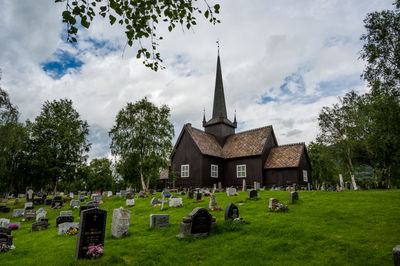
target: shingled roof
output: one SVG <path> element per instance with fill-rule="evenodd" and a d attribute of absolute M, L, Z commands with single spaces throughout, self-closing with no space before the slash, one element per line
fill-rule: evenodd
<path fill-rule="evenodd" d="M 293 144 L 282 145 L 272 148 L 264 166 L 265 169 L 278 168 L 283 168 L 298 167 L 300 162 L 301 156 L 303 152 L 305 145 L 304 143 L 297 143 Z"/>
<path fill-rule="evenodd" d="M 159 177 L 160 175 L 160 179 L 168 179 L 169 177 L 169 170 L 167 169 L 162 169 L 160 172 Z"/>
<path fill-rule="evenodd" d="M 224 158 L 232 158 L 249 156 L 260 155 L 262 152 L 266 142 L 269 137 L 272 137 L 272 126 L 268 126 L 259 128 L 246 131 L 235 134 L 228 137 L 223 148 L 223 152 Z"/>
<path fill-rule="evenodd" d="M 213 135 L 205 133 L 205 132 L 200 130 L 196 128 L 191 127 L 189 124 L 185 125 L 185 126 L 194 141 L 199 148 L 202 154 L 204 154 L 219 157 L 223 157 L 222 149 Z"/>

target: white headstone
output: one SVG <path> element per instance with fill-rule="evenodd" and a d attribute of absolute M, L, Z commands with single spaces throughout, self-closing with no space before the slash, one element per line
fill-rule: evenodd
<path fill-rule="evenodd" d="M 236 188 L 234 188 L 230 187 L 226 189 L 227 196 L 233 196 L 237 193 Z"/>
<path fill-rule="evenodd" d="M 134 199 L 127 199 L 126 201 L 126 205 L 129 206 L 134 206 L 135 204 L 135 203 Z"/>
<path fill-rule="evenodd" d="M 74 197 L 74 193 L 70 192 L 69 196 L 72 200 Z"/>
<path fill-rule="evenodd" d="M 7 228 L 8 228 L 8 227 L 10 223 L 10 219 L 0 218 L 0 227 Z"/>
<path fill-rule="evenodd" d="M 111 234 L 115 237 L 120 238 L 128 235 L 129 231 L 129 225 L 131 213 L 131 211 L 123 209 L 121 206 L 120 208 L 116 209 L 114 209 L 113 214 L 112 221 Z"/>
<path fill-rule="evenodd" d="M 110 197 L 114 194 L 113 193 L 112 191 L 108 191 L 107 196 Z"/>
<path fill-rule="evenodd" d="M 70 228 L 78 228 L 79 230 L 79 223 L 73 222 L 67 222 L 59 224 L 58 229 L 58 235 L 62 235 L 67 232 Z"/>
<path fill-rule="evenodd" d="M 36 221 L 38 221 L 41 219 L 39 218 L 46 217 L 47 213 L 47 212 L 44 208 L 40 208 L 40 209 L 36 211 Z"/>
<path fill-rule="evenodd" d="M 24 214 L 24 209 L 14 209 L 13 212 L 12 218 L 19 217 L 23 216 Z"/>
<path fill-rule="evenodd" d="M 27 202 L 26 204 L 25 202 L 24 209 L 26 209 L 28 207 L 33 207 L 33 203 L 31 202 Z"/>
<path fill-rule="evenodd" d="M 79 208 L 80 206 L 80 200 L 71 200 L 70 204 L 70 208 Z"/>
<path fill-rule="evenodd" d="M 170 198 L 169 203 L 169 207 L 176 207 L 183 206 L 183 199 L 181 198 Z"/>
<path fill-rule="evenodd" d="M 72 216 L 72 211 L 61 211 L 60 214 L 60 216 Z"/>

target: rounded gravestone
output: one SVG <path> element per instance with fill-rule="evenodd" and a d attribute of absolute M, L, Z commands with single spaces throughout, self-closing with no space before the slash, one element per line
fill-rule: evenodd
<path fill-rule="evenodd" d="M 239 210 L 237 206 L 230 202 L 226 208 L 225 213 L 225 220 L 234 220 L 234 219 L 239 217 Z"/>

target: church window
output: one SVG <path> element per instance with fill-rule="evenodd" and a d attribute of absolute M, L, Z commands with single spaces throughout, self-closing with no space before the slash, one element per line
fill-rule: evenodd
<path fill-rule="evenodd" d="M 216 178 L 218 178 L 218 165 L 215 165 L 211 164 L 211 177 Z"/>
<path fill-rule="evenodd" d="M 305 170 L 303 170 L 303 178 L 304 182 L 308 182 L 308 180 L 307 171 Z"/>
<path fill-rule="evenodd" d="M 181 165 L 181 177 L 189 177 L 189 164 L 185 164 L 187 165 Z"/>
<path fill-rule="evenodd" d="M 245 164 L 243 165 L 237 165 L 237 178 L 245 178 L 246 176 L 246 166 Z"/>

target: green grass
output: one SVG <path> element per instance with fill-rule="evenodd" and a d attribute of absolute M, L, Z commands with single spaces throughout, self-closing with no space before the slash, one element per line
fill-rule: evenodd
<path fill-rule="evenodd" d="M 151 198 L 135 199 L 136 207 L 125 207 L 125 200 L 115 196 L 111 198 L 104 197 L 104 204 L 99 205 L 107 212 L 106 234 L 104 255 L 101 259 L 73 261 L 77 236 L 58 236 L 54 221 L 61 210 L 51 210 L 46 205 L 47 215 L 51 224 L 47 230 L 30 232 L 31 221 L 21 222 L 21 229 L 12 232 L 16 249 L 0 255 L 0 265 L 108 265 L 112 264 L 147 265 L 328 265 L 393 265 L 392 248 L 400 244 L 400 190 L 377 191 L 317 192 L 299 191 L 299 201 L 289 207 L 289 212 L 273 213 L 268 211 L 268 198 L 273 197 L 288 205 L 289 192 L 273 191 L 259 191 L 259 200 L 246 200 L 247 192 L 241 192 L 235 197 L 227 197 L 225 193 L 216 193 L 218 205 L 225 208 L 230 201 L 239 207 L 240 216 L 251 224 L 239 225 L 224 222 L 224 211 L 211 212 L 217 219 L 217 224 L 209 237 L 176 239 L 182 217 L 190 213 L 193 208 L 199 206 L 208 208 L 209 198 L 205 197 L 205 201 L 197 203 L 182 196 L 184 206 L 179 208 L 170 208 L 161 212 L 159 207 L 150 207 Z M 122 239 L 112 238 L 110 233 L 112 216 L 112 210 L 121 206 L 132 210 L 129 236 Z M 149 228 L 149 214 L 165 213 L 170 214 L 170 226 L 166 228 Z M 73 210 L 74 221 L 78 221 L 79 210 Z M 12 211 L 8 214 L 0 214 L 0 217 L 11 218 Z M 24 208 L 22 202 L 14 208 Z M 12 223 L 22 218 L 12 218 Z M 245 203 L 241 206 L 237 205 L 241 201 Z M 61 211 L 70 209 L 65 207 Z"/>

